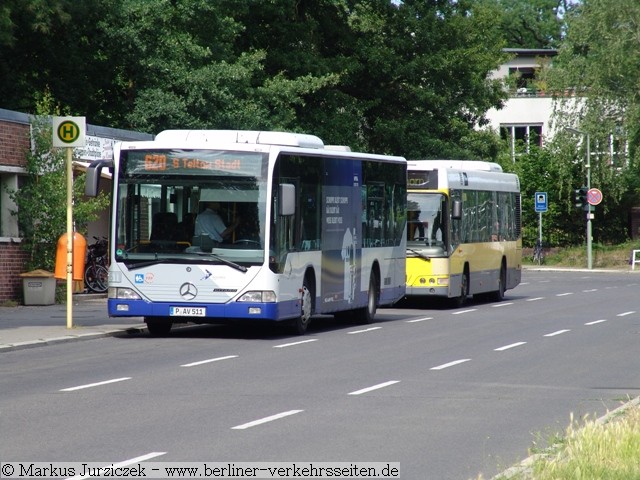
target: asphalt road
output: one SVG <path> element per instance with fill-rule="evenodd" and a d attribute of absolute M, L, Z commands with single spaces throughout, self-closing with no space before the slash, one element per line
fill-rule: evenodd
<path fill-rule="evenodd" d="M 400 462 L 402 478 L 411 480 L 486 479 L 526 457 L 531 446 L 543 446 L 551 436 L 567 428 L 571 415 L 597 417 L 640 394 L 640 335 L 639 276 L 627 273 L 525 271 L 522 284 L 499 303 L 474 302 L 458 310 L 439 305 L 424 309 L 414 304 L 379 310 L 376 323 L 367 326 L 337 323 L 330 317 L 315 320 L 307 336 L 297 337 L 278 329 L 223 326 L 192 326 L 175 330 L 169 338 L 152 338 L 145 334 L 126 335 L 3 353 L 0 365 L 0 457 L 3 461 L 74 462 L 118 462 L 152 453 L 159 462 L 297 462 Z"/>

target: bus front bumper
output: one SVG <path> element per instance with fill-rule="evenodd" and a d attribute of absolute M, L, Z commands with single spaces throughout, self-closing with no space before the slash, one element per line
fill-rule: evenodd
<path fill-rule="evenodd" d="M 169 302 L 148 302 L 141 300 L 108 299 L 108 313 L 110 317 L 164 317 L 173 318 L 175 322 L 213 323 L 226 320 L 237 320 L 278 321 L 294 317 L 296 312 L 300 312 L 298 302 L 289 302 L 293 304 L 233 302 L 224 304 Z"/>
<path fill-rule="evenodd" d="M 406 285 L 406 297 L 417 296 L 435 296 L 448 297 L 449 290 L 448 286 L 412 286 Z"/>

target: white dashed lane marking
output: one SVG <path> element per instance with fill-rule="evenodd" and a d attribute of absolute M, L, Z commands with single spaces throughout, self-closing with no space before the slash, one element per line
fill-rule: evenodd
<path fill-rule="evenodd" d="M 390 386 L 400 382 L 397 380 L 392 380 L 394 381 L 389 381 L 368 387 L 355 391 L 349 393 L 349 395 L 359 395 Z"/>
<path fill-rule="evenodd" d="M 433 371 L 441 370 L 454 366 L 467 362 L 471 361 L 471 359 L 461 359 L 459 360 L 458 360 L 447 363 L 434 367 L 430 368 L 430 370 L 435 370 Z"/>
<path fill-rule="evenodd" d="M 518 342 L 514 343 L 507 345 L 494 349 L 494 351 L 503 351 L 518 347 L 519 346 L 525 345 L 527 342 Z"/>
<path fill-rule="evenodd" d="M 239 358 L 238 357 L 237 355 L 231 355 L 229 356 L 219 357 L 205 360 L 199 361 L 194 362 L 181 365 L 181 367 L 190 367 L 197 366 L 214 362 L 226 360 L 235 358 Z"/>
<path fill-rule="evenodd" d="M 566 333 L 572 331 L 568 329 L 565 329 L 557 331 L 547 334 L 543 335 L 546 337 L 551 337 L 563 334 L 564 333 Z"/>
<path fill-rule="evenodd" d="M 270 422 L 290 416 L 305 411 L 303 410 L 290 410 L 270 416 L 232 427 L 232 429 L 241 430 L 249 428 L 266 423 Z"/>
<path fill-rule="evenodd" d="M 317 339 L 309 339 L 305 340 L 277 345 L 273 346 L 273 348 L 283 348 L 300 345 L 302 344 L 309 343 L 317 341 Z"/>
<path fill-rule="evenodd" d="M 583 325 L 588 326 L 589 326 L 598 324 L 603 323 L 607 321 L 606 319 L 599 319 L 601 320 L 591 321 L 593 322 L 588 322 Z"/>
<path fill-rule="evenodd" d="M 131 379 L 131 377 L 121 377 L 123 378 L 118 378 L 105 381 L 88 384 L 62 389 L 59 391 L 64 392 L 69 392 L 84 389 L 96 387 L 118 382 L 126 381 Z"/>
<path fill-rule="evenodd" d="M 408 320 L 407 319 L 406 323 L 415 323 L 424 321 L 431 320 L 434 318 L 432 317 L 425 317 L 416 319 Z"/>
<path fill-rule="evenodd" d="M 355 334 L 364 333 L 381 329 L 383 327 L 373 327 L 364 329 L 360 330 L 352 331 L 347 332 L 347 334 Z"/>

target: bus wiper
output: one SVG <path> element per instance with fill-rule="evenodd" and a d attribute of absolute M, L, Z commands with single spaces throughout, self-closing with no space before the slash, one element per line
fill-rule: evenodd
<path fill-rule="evenodd" d="M 155 259 L 141 262 L 134 262 L 124 263 L 129 270 L 133 270 L 147 267 L 163 263 L 167 263 L 176 261 L 184 259 L 176 257 L 167 257 L 159 258 L 156 253 Z"/>
<path fill-rule="evenodd" d="M 165 257 L 159 258 L 156 253 L 156 259 L 140 262 L 130 262 L 125 264 L 129 270 L 134 270 L 151 266 L 163 263 L 188 263 L 192 261 L 183 256 L 179 257 Z M 244 273 L 248 271 L 246 267 L 226 259 L 216 254 L 210 253 L 198 252 L 197 255 L 201 257 L 209 257 L 208 260 L 214 260 L 219 261 Z"/>
<path fill-rule="evenodd" d="M 406 249 L 408 250 L 418 257 L 423 259 L 426 261 L 430 261 L 431 259 L 431 258 L 413 249 L 409 248 Z"/>
<path fill-rule="evenodd" d="M 215 253 L 197 252 L 197 255 L 203 257 L 213 257 L 217 260 L 242 272 L 246 272 L 249 270 L 245 266 L 241 265 L 226 259 Z"/>

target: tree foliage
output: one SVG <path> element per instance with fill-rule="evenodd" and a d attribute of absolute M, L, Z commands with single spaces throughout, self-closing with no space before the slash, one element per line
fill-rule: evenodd
<path fill-rule="evenodd" d="M 590 165 L 590 184 L 603 192 L 604 202 L 596 208 L 596 220 L 594 224 L 594 240 L 616 242 L 626 238 L 628 230 L 628 214 L 630 207 L 640 200 L 639 182 L 640 100 L 638 81 L 640 77 L 640 4 L 633 0 L 584 0 L 567 14 L 567 34 L 551 67 L 545 73 L 545 80 L 555 95 L 558 108 L 554 120 L 557 133 L 552 147 L 562 152 L 565 165 L 581 165 L 574 178 L 574 189 L 585 183 L 587 173 L 586 164 Z M 567 131 L 566 127 L 578 129 L 579 135 Z M 588 135 L 590 158 L 586 158 Z"/>
<path fill-rule="evenodd" d="M 584 2 L 567 17 L 568 33 L 551 70 L 547 74 L 557 92 L 571 91 L 587 100 L 579 106 L 579 117 L 584 126 L 595 133 L 624 133 L 629 141 L 631 156 L 635 158 L 640 140 L 640 90 L 637 85 L 640 74 L 640 3 L 633 0 L 589 0 Z"/>
<path fill-rule="evenodd" d="M 350 145 L 353 149 L 401 155 L 411 158 L 478 158 L 501 161 L 505 169 L 520 172 L 526 209 L 535 190 L 548 189 L 552 207 L 545 217 L 554 243 L 580 241 L 583 222 L 573 207 L 573 190 L 584 182 L 586 144 L 578 136 L 565 133 L 565 125 L 590 133 L 592 185 L 604 191 L 604 203 L 598 207 L 594 233 L 597 241 L 624 237 L 627 210 L 640 199 L 637 153 L 640 140 L 640 113 L 638 81 L 640 74 L 640 4 L 634 0 L 271 0 L 267 1 L 225 0 L 5 0 L 0 8 L 0 91 L 3 107 L 34 114 L 43 92 L 48 92 L 72 114 L 86 116 L 89 123 L 154 133 L 167 128 L 271 129 L 315 133 L 328 143 Z M 556 139 L 538 150 L 520 152 L 516 164 L 504 156 L 508 149 L 495 133 L 476 130 L 485 123 L 485 111 L 502 105 L 507 95 L 499 82 L 490 80 L 488 74 L 505 60 L 503 48 L 559 48 L 559 54 L 540 78 L 555 92 L 558 104 L 568 115 L 555 117 Z M 613 134 L 619 153 L 628 148 L 629 156 L 610 155 L 609 140 Z M 536 218 L 526 212 L 527 230 L 535 233 Z"/>
<path fill-rule="evenodd" d="M 503 40 L 495 21 L 496 7 L 476 0 L 445 1 L 327 0 L 248 2 L 241 0 L 94 0 L 85 3 L 72 0 L 8 0 L 8 5 L 0 14 L 1 35 L 0 72 L 16 81 L 0 83 L 0 91 L 6 107 L 32 113 L 36 94 L 49 88 L 56 99 L 73 113 L 86 116 L 91 123 L 154 132 L 167 128 L 223 128 L 276 129 L 316 133 L 329 143 L 348 144 L 353 148 L 422 158 L 461 156 L 478 158 L 497 154 L 496 142 L 473 128 L 484 121 L 484 112 L 505 100 L 498 83 L 488 80 L 486 75 L 500 63 Z"/>
<path fill-rule="evenodd" d="M 535 49 L 556 48 L 561 45 L 565 27 L 564 16 L 574 8 L 575 3 L 570 0 L 486 0 L 490 3 L 494 4 L 499 25 L 507 44 L 511 48 Z"/>

